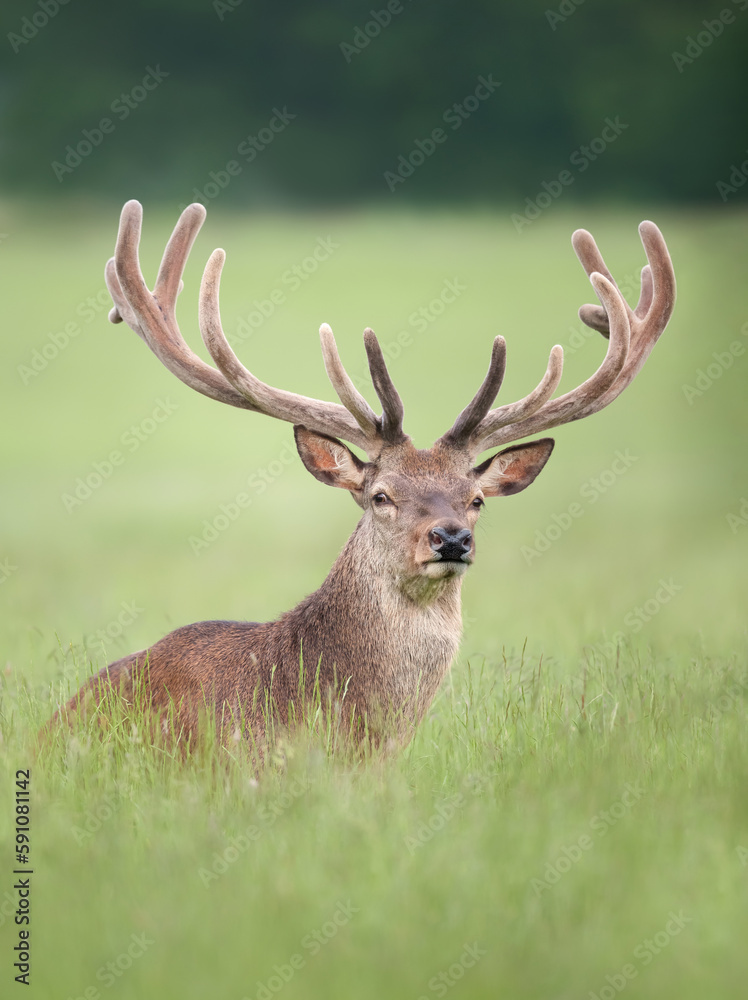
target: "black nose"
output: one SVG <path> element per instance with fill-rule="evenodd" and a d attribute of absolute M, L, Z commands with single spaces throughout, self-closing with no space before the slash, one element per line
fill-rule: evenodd
<path fill-rule="evenodd" d="M 455 561 L 464 561 L 464 556 L 470 552 L 472 544 L 472 532 L 466 528 L 452 533 L 441 527 L 435 527 L 429 533 L 429 540 L 432 550 L 440 556 L 442 560 Z"/>

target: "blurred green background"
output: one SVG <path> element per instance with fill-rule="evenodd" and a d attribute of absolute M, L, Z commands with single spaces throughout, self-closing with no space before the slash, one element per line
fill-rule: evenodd
<path fill-rule="evenodd" d="M 745 460 L 748 379 L 746 44 L 748 3 L 494 3 L 284 4 L 158 0 L 115 8 L 82 0 L 5 3 L 0 87 L 0 280 L 3 290 L 0 463 L 0 832 L 7 843 L 14 771 L 31 761 L 34 729 L 90 671 L 190 621 L 213 618 L 272 619 L 318 586 L 359 516 L 349 496 L 312 481 L 295 455 L 290 426 L 211 402 L 178 383 L 126 326 L 110 326 L 102 266 L 112 252 L 121 202 L 136 196 L 146 207 L 140 259 L 149 284 L 180 207 L 199 197 L 210 210 L 186 271 L 178 315 L 187 341 L 205 358 L 196 323 L 202 265 L 215 245 L 228 251 L 221 295 L 223 324 L 241 359 L 268 383 L 330 399 L 316 333 L 321 321 L 333 325 L 344 362 L 372 402 L 360 332 L 371 324 L 383 343 L 415 443 L 426 448 L 445 430 L 481 382 L 495 334 L 508 338 L 508 366 L 501 401 L 521 397 L 538 382 L 553 343 L 566 346 L 565 391 L 597 368 L 606 344 L 576 318 L 592 290 L 568 243 L 574 228 L 589 228 L 630 302 L 636 300 L 643 254 L 635 226 L 650 217 L 662 228 L 675 264 L 679 299 L 670 325 L 635 384 L 605 412 L 556 432 L 556 452 L 536 484 L 521 496 L 488 503 L 478 530 L 478 557 L 464 584 L 465 641 L 451 675 L 411 748 L 396 760 L 349 768 L 299 754 L 258 786 L 245 774 L 155 761 L 135 739 L 123 755 L 72 738 L 59 760 L 35 765 L 36 997 L 79 997 L 136 932 L 148 931 L 158 944 L 103 996 L 258 996 L 257 985 L 350 895 L 363 912 L 283 996 L 439 996 L 429 980 L 477 939 L 488 955 L 449 995 L 573 998 L 601 990 L 639 943 L 684 905 L 697 923 L 626 991 L 629 996 L 734 997 L 744 981 L 746 811 L 744 803 L 748 473 Z M 645 785 L 645 804 L 555 890 L 538 897 L 529 885 L 631 781 Z M 195 872 L 300 779 L 312 787 L 216 888 L 204 889 Z M 427 851 L 404 846 L 443 803 L 477 782 L 481 792 Z M 253 503 L 196 554 L 195 545 L 244 491 Z M 0 993 L 9 979 L 12 924 L 0 920 Z M 117 814 L 83 839 L 74 831 L 95 825 L 114 793 Z M 3 852 L 0 915 L 12 862 Z M 730 684 L 730 711 L 713 707 Z"/>
<path fill-rule="evenodd" d="M 220 198 L 238 205 L 348 202 L 353 198 L 387 198 L 383 174 L 439 126 L 449 137 L 413 180 L 397 189 L 398 200 L 522 201 L 565 168 L 574 151 L 595 140 L 608 117 L 626 124 L 612 154 L 592 162 L 574 187 L 574 198 L 720 201 L 715 185 L 746 157 L 748 9 L 745 0 L 632 3 L 627 0 L 466 2 L 450 0 L 391 0 L 380 4 L 328 0 L 322 4 L 195 0 L 137 0 L 121 8 L 86 0 L 10 1 L 3 5 L 3 36 L 0 178 L 6 189 L 54 196 L 96 193 L 187 201 L 233 158 L 243 167 Z M 64 157 L 104 120 L 111 126 L 68 173 Z M 281 132 L 237 150 L 285 108 L 292 117 Z M 501 85 L 475 108 L 455 111 L 475 91 L 481 76 Z M 728 197 L 745 198 L 743 185 Z"/>
<path fill-rule="evenodd" d="M 107 627 L 127 601 L 141 608 L 123 635 L 110 636 L 107 655 L 138 648 L 185 621 L 217 617 L 272 618 L 318 586 L 360 514 L 349 496 L 313 482 L 296 458 L 290 426 L 209 401 L 171 377 L 127 326 L 109 324 L 100 266 L 110 252 L 118 214 L 59 209 L 54 216 L 25 209 L 14 214 L 6 265 L 8 331 L 3 343 L 2 397 L 6 406 L 3 552 L 16 568 L 2 585 L 8 657 L 21 665 L 32 655 L 37 676 L 46 676 L 58 647 Z M 675 316 L 636 382 L 606 411 L 556 431 L 557 448 L 541 478 L 523 495 L 487 504 L 479 526 L 477 561 L 465 582 L 466 653 L 494 655 L 529 638 L 539 649 L 576 651 L 617 634 L 649 640 L 685 632 L 728 650 L 743 631 L 746 528 L 740 523 L 742 498 L 748 496 L 744 450 L 748 315 L 743 290 L 745 217 L 705 215 L 689 208 L 655 213 L 673 252 L 680 290 Z M 508 338 L 508 364 L 502 399 L 519 398 L 537 383 L 554 342 L 568 348 L 562 389 L 580 383 L 599 365 L 606 341 L 582 326 L 575 311 L 592 290 L 568 243 L 571 230 L 581 223 L 594 232 L 615 275 L 636 276 L 643 259 L 633 212 L 565 207 L 520 237 L 508 231 L 501 211 L 386 213 L 367 210 L 287 215 L 211 212 L 188 265 L 179 313 L 187 341 L 204 355 L 196 321 L 200 272 L 213 246 L 225 246 L 228 256 L 222 287 L 222 322 L 243 360 L 270 383 L 330 399 L 317 334 L 319 322 L 331 322 L 349 370 L 372 400 L 360 331 L 368 323 L 379 333 L 406 409 L 406 426 L 418 446 L 428 447 L 450 424 L 480 384 L 496 332 Z M 176 213 L 146 207 L 141 266 L 151 281 Z M 683 588 L 646 626 L 633 632 L 623 622 L 630 609 L 653 596 L 664 576 Z M 241 491 L 249 493 L 253 505 L 196 553 L 194 543 Z M 333 248 L 311 276 L 285 284 L 282 277 L 324 244 Z M 277 288 L 285 297 L 266 320 L 258 310 Z M 458 292 L 439 314 L 446 283 Z M 580 503 L 584 515 L 570 521 L 568 509 Z"/>

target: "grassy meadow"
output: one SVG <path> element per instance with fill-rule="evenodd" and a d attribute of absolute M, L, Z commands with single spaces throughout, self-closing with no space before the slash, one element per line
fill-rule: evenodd
<path fill-rule="evenodd" d="M 205 358 L 197 327 L 197 292 L 204 262 L 215 245 L 228 251 L 221 296 L 223 325 L 243 362 L 268 383 L 331 399 L 316 333 L 329 321 L 350 374 L 365 379 L 364 326 L 378 332 L 406 408 L 406 430 L 425 448 L 444 432 L 481 382 L 495 333 L 506 336 L 509 361 L 501 401 L 522 396 L 539 381 L 553 343 L 567 347 L 563 390 L 584 380 L 599 364 L 606 343 L 578 322 L 577 307 L 595 298 L 568 240 L 579 225 L 591 230 L 621 287 L 635 286 L 644 257 L 635 226 L 645 216 L 660 224 L 673 256 L 680 293 L 673 320 L 636 382 L 605 412 L 555 431 L 556 450 L 539 480 L 519 497 L 489 501 L 479 524 L 477 561 L 464 582 L 465 633 L 460 656 L 410 747 L 385 759 L 352 761 L 304 735 L 284 746 L 259 783 L 243 760 L 219 751 L 185 762 L 146 745 L 136 730 L 102 740 L 80 731 L 39 753 L 35 731 L 91 671 L 187 622 L 215 618 L 270 620 L 318 586 L 356 523 L 358 509 L 348 496 L 312 480 L 295 455 L 290 426 L 213 402 L 180 385 L 127 327 L 109 325 L 102 268 L 114 245 L 119 205 L 4 206 L 0 471 L 0 995 L 15 995 L 14 795 L 16 770 L 31 768 L 31 998 L 76 998 L 449 998 L 722 1000 L 742 995 L 748 969 L 748 771 L 746 602 L 748 541 L 748 310 L 744 214 L 644 207 L 606 210 L 557 205 L 518 235 L 506 211 L 241 215 L 217 205 L 210 210 L 187 269 L 179 316 L 184 337 Z M 140 261 L 150 284 L 178 208 L 146 205 Z M 230 518 L 241 492 L 252 504 Z"/>

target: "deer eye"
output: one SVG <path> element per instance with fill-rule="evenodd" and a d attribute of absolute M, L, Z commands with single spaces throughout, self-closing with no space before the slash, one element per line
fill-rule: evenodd
<path fill-rule="evenodd" d="M 378 506 L 388 504 L 386 503 L 392 502 L 385 492 L 380 492 L 375 494 L 373 498 L 373 503 Z"/>
<path fill-rule="evenodd" d="M 481 509 L 484 505 L 484 501 L 481 497 L 477 497 L 473 499 L 471 506 L 476 509 Z"/>

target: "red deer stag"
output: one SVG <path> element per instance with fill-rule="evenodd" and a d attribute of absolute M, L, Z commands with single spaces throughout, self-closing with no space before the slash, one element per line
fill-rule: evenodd
<path fill-rule="evenodd" d="M 269 718 L 285 727 L 300 716 L 316 696 L 359 736 L 366 730 L 378 741 L 386 731 L 405 743 L 427 709 L 458 648 L 461 632 L 461 584 L 475 553 L 474 528 L 485 499 L 518 493 L 535 480 L 555 445 L 550 437 L 509 447 L 474 465 L 482 452 L 592 414 L 612 402 L 635 377 L 670 318 L 676 296 L 673 269 L 663 237 L 653 222 L 642 222 L 640 233 L 649 264 L 643 268 L 639 303 L 633 311 L 624 301 L 589 232 L 577 230 L 572 244 L 602 304 L 580 308 L 581 320 L 610 339 L 600 368 L 579 387 L 551 400 L 562 374 L 563 350 L 554 346 L 542 381 L 525 398 L 492 409 L 505 369 L 505 339 L 495 337 L 488 373 L 474 398 L 430 450 L 417 450 L 403 430 L 403 408 L 374 333 L 368 328 L 363 336 L 372 382 L 384 410 L 379 417 L 356 388 L 342 365 L 330 326 L 319 328 L 324 364 L 341 403 L 324 402 L 266 385 L 240 363 L 225 338 L 219 313 L 219 284 L 225 253 L 216 248 L 205 267 L 199 298 L 199 327 L 216 369 L 193 354 L 178 329 L 175 309 L 186 259 L 206 214 L 201 204 L 190 205 L 182 214 L 167 245 L 152 293 L 146 287 L 137 257 L 143 209 L 132 200 L 123 208 L 114 258 L 107 263 L 106 278 L 114 303 L 110 321 L 125 321 L 176 377 L 211 399 L 293 423 L 298 452 L 309 473 L 325 484 L 348 490 L 364 515 L 319 589 L 273 623 L 206 621 L 179 628 L 146 650 L 121 658 L 92 678 L 56 717 L 67 717 L 88 701 L 96 703 L 114 686 L 128 705 L 140 690 L 146 708 L 166 731 L 173 724 L 181 734 L 196 735 L 202 710 L 215 711 L 219 735 L 243 733 L 264 742 Z M 364 462 L 339 439 L 359 447 L 369 458 Z"/>

